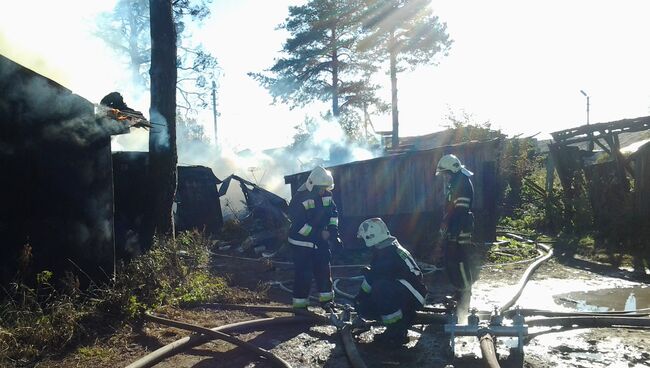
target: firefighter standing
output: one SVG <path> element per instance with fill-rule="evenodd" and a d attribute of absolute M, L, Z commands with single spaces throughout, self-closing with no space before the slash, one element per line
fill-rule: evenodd
<path fill-rule="evenodd" d="M 359 292 L 355 299 L 356 310 L 362 318 L 380 320 L 386 327 L 386 331 L 374 339 L 378 342 L 401 345 L 408 342 L 407 332 L 415 317 L 416 311 L 424 306 L 426 293 L 426 288 L 423 282 L 422 272 L 409 252 L 401 246 L 396 238 L 391 235 L 385 223 L 379 218 L 371 218 L 366 220 L 360 225 L 357 236 L 363 239 L 367 247 L 372 247 L 373 253 L 370 268 L 364 272 L 364 279 Z"/>
<path fill-rule="evenodd" d="M 334 188 L 334 181 L 330 172 L 319 166 L 312 170 L 306 182 L 302 185 L 291 199 L 288 210 L 291 223 L 288 236 L 288 241 L 292 246 L 294 266 L 293 308 L 307 308 L 312 275 L 314 279 L 319 293 L 319 302 L 324 306 L 332 302 L 334 296 L 332 285 L 330 262 L 330 243 L 341 246 L 338 236 L 338 213 L 330 191 Z"/>
<path fill-rule="evenodd" d="M 443 251 L 446 271 L 450 282 L 456 289 L 457 313 L 459 321 L 463 320 L 467 314 L 471 297 L 471 287 L 476 273 L 472 261 L 474 257 L 471 240 L 474 223 L 473 215 L 471 211 L 474 193 L 473 185 L 470 177 L 474 174 L 463 166 L 457 156 L 449 154 L 443 156 L 438 162 L 436 176 L 443 175 L 445 182 L 445 196 L 446 200 L 440 234 L 443 245 Z"/>

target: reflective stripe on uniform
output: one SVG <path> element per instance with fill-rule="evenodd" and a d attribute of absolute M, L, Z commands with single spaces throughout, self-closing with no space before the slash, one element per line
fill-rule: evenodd
<path fill-rule="evenodd" d="M 471 238 L 472 234 L 469 232 L 460 232 L 460 233 L 458 236 L 458 244 L 471 244 Z"/>
<path fill-rule="evenodd" d="M 339 217 L 330 217 L 329 224 L 330 225 L 334 226 L 338 226 L 339 219 L 337 218 Z"/>
<path fill-rule="evenodd" d="M 393 324 L 397 322 L 402 319 L 403 315 L 402 311 L 403 310 L 399 309 L 397 311 L 386 315 L 382 315 L 381 318 L 382 318 L 382 322 L 386 325 Z"/>
<path fill-rule="evenodd" d="M 365 277 L 361 285 L 361 290 L 365 292 L 366 293 L 370 293 L 372 289 L 372 286 L 366 281 Z"/>
<path fill-rule="evenodd" d="M 333 300 L 334 296 L 334 292 L 332 291 L 330 292 L 323 292 L 319 293 L 319 302 L 325 302 Z"/>
<path fill-rule="evenodd" d="M 296 240 L 291 238 L 288 238 L 288 242 L 293 245 L 305 247 L 310 248 L 315 248 L 315 246 L 312 242 Z"/>
<path fill-rule="evenodd" d="M 327 197 L 322 197 L 322 203 L 324 207 L 330 206 L 332 203 L 332 197 L 330 196 L 325 196 Z"/>
<path fill-rule="evenodd" d="M 415 262 L 412 258 L 409 252 L 398 244 L 397 243 L 397 247 L 396 247 L 398 254 L 408 266 L 411 273 L 415 274 L 416 276 L 421 274 L 421 272 L 417 267 Z"/>
<path fill-rule="evenodd" d="M 399 279 L 398 281 L 406 287 L 414 296 L 421 304 L 423 307 L 425 303 L 425 299 L 423 295 L 418 291 L 407 281 L 403 279 Z"/>
<path fill-rule="evenodd" d="M 293 302 L 292 304 L 294 308 L 306 308 L 308 305 L 308 299 L 306 298 L 293 298 Z"/>
<path fill-rule="evenodd" d="M 308 199 L 302 202 L 302 203 L 305 209 L 307 210 L 315 208 L 315 203 L 313 199 Z"/>
<path fill-rule="evenodd" d="M 304 224 L 302 228 L 299 230 L 299 234 L 304 236 L 308 236 L 311 232 L 312 230 L 312 226 L 308 224 Z"/>
<path fill-rule="evenodd" d="M 455 207 L 460 207 L 469 208 L 470 206 L 471 198 L 467 197 L 459 197 L 454 200 Z"/>

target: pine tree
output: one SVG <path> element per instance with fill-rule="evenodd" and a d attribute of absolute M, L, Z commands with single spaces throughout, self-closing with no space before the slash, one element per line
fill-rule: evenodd
<path fill-rule="evenodd" d="M 441 23 L 438 17 L 434 16 L 430 7 L 431 0 L 364 0 L 364 8 L 362 12 L 362 22 L 367 33 L 360 44 L 360 48 L 365 51 L 374 52 L 376 61 L 389 61 L 391 84 L 391 99 L 393 129 L 392 146 L 397 147 L 399 143 L 399 132 L 397 85 L 397 73 L 403 71 L 407 65 L 412 69 L 422 64 L 434 64 L 438 61 L 434 58 L 439 54 L 446 54 L 452 42 L 447 34 L 446 23 Z"/>
<path fill-rule="evenodd" d="M 382 105 L 374 93 L 379 87 L 370 83 L 370 76 L 377 69 L 358 50 L 357 45 L 361 30 L 357 11 L 362 8 L 359 0 L 311 0 L 306 5 L 289 7 L 289 17 L 278 27 L 289 32 L 290 36 L 283 45 L 283 56 L 275 61 L 274 65 L 264 73 L 248 73 L 272 94 L 274 103 L 278 102 L 289 104 L 291 108 L 302 107 L 315 101 L 331 101 L 331 115 L 336 119 L 347 121 L 355 121 L 352 117 L 358 110 L 371 104 Z M 354 130 L 356 126 L 343 124 L 345 131 Z"/>

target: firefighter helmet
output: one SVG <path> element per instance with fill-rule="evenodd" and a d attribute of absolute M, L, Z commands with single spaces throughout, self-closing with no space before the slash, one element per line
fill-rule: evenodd
<path fill-rule="evenodd" d="M 472 176 L 473 174 L 472 172 L 465 168 L 465 166 L 461 164 L 461 161 L 455 155 L 451 154 L 447 154 L 442 157 L 437 164 L 436 175 L 438 175 L 446 171 L 453 173 L 457 173 L 460 171 L 467 176 Z"/>
<path fill-rule="evenodd" d="M 369 218 L 361 223 L 358 230 L 357 237 L 363 239 L 367 247 L 371 247 L 391 237 L 390 233 L 386 225 L 381 218 Z"/>
<path fill-rule="evenodd" d="M 306 182 L 298 189 L 300 190 L 305 188 L 311 192 L 315 186 L 324 187 L 328 190 L 333 190 L 334 186 L 334 182 L 333 177 L 330 171 L 325 169 L 320 166 L 318 166 L 312 170 L 308 177 Z"/>

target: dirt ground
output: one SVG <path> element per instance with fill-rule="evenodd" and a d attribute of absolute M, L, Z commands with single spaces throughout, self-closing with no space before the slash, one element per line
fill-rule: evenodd
<path fill-rule="evenodd" d="M 612 329 L 583 329 L 542 335 L 531 340 L 525 347 L 524 367 L 650 367 L 650 330 Z M 650 307 L 650 290 L 647 285 L 638 281 L 630 272 L 585 260 L 559 257 L 544 263 L 534 274 L 517 303 L 523 308 L 563 310 L 575 310 L 580 298 L 602 289 L 637 292 L 638 309 Z M 430 326 L 415 325 L 409 333 L 410 342 L 406 346 L 387 349 L 373 342 L 373 333 L 381 331 L 380 327 L 356 335 L 358 349 L 369 367 L 482 367 L 477 339 L 470 337 L 456 338 L 455 345 L 456 354 L 453 359 L 445 355 L 449 341 L 445 334 Z M 296 367 L 319 367 L 339 368 L 350 367 L 335 327 L 323 325 L 309 325 L 299 324 L 243 333 L 238 336 L 258 346 L 270 350 Z M 148 323 L 139 328 L 124 326 L 111 337 L 98 341 L 63 358 L 40 363 L 38 367 L 113 367 L 126 366 L 156 349 L 188 335 L 185 331 Z M 292 280 L 291 265 L 254 261 L 225 257 L 214 257 L 214 269 L 216 273 L 227 276 L 231 284 L 259 293 L 258 303 L 289 305 L 292 295 L 278 287 L 277 281 Z M 269 363 L 225 342 L 207 343 L 159 363 L 157 367 L 270 367 Z M 488 310 L 508 299 L 528 264 L 522 263 L 507 266 L 484 267 L 473 289 L 472 306 L 482 310 Z M 214 327 L 234 322 L 289 314 L 228 311 L 204 307 L 185 309 L 168 309 L 160 312 L 168 317 L 208 327 Z M 497 338 L 497 351 L 504 367 L 508 366 L 509 348 L 517 345 L 514 338 Z M 441 272 L 429 274 L 431 284 L 442 286 L 429 297 L 432 302 L 440 301 L 449 290 L 444 290 L 445 279 Z M 333 278 L 358 275 L 358 268 L 333 268 Z M 344 281 L 338 285 L 346 292 L 354 294 L 359 286 L 355 281 Z M 602 304 L 618 302 L 621 298 L 617 293 Z"/>

